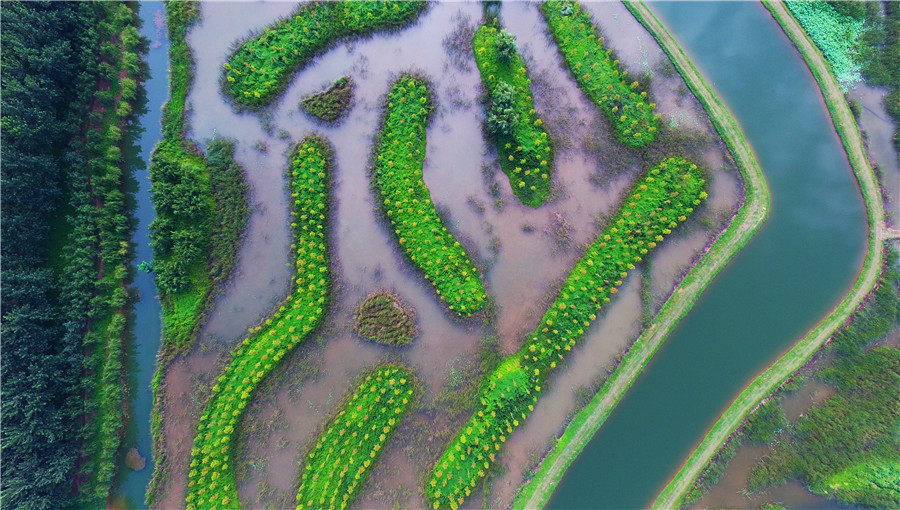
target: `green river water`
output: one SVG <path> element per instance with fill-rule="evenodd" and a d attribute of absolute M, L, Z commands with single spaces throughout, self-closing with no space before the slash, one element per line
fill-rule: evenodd
<path fill-rule="evenodd" d="M 865 206 L 817 85 L 797 51 L 761 4 L 754 2 L 664 2 L 650 5 L 704 74 L 742 126 L 768 180 L 772 195 L 771 215 L 759 233 L 713 283 L 653 359 L 614 412 L 566 473 L 550 502 L 550 508 L 639 508 L 648 506 L 720 414 L 747 383 L 799 339 L 836 305 L 855 280 L 863 258 L 866 237 Z"/>

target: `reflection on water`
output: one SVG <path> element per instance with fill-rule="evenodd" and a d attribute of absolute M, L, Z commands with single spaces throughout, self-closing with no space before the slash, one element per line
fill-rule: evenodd
<path fill-rule="evenodd" d="M 436 206 L 447 214 L 448 225 L 484 269 L 484 278 L 498 308 L 496 323 L 501 351 L 513 352 L 534 327 L 561 282 L 598 230 L 597 219 L 609 215 L 644 164 L 621 168 L 602 165 L 599 153 L 613 150 L 604 120 L 576 87 L 547 38 L 536 4 L 503 4 L 504 22 L 517 37 L 535 83 L 535 102 L 549 133 L 559 140 L 552 201 L 535 210 L 517 201 L 482 135 L 481 81 L 475 65 L 462 65 L 444 40 L 463 26 L 474 27 L 482 12 L 481 3 L 434 3 L 414 28 L 336 46 L 300 73 L 278 101 L 262 113 L 237 113 L 219 90 L 220 69 L 234 41 L 292 11 L 291 3 L 201 3 L 202 21 L 188 36 L 197 61 L 196 83 L 190 95 L 192 138 L 201 140 L 219 136 L 237 139 L 236 159 L 247 169 L 252 213 L 233 279 L 217 300 L 194 353 L 174 363 L 167 378 L 165 434 L 169 441 L 173 469 L 161 507 L 178 506 L 182 502 L 190 444 L 205 382 L 217 373 L 228 349 L 287 295 L 291 275 L 286 180 L 286 157 L 295 142 L 313 130 L 321 133 L 335 146 L 335 196 L 331 234 L 336 293 L 322 332 L 287 357 L 261 386 L 243 423 L 237 463 L 240 495 L 245 506 L 278 506 L 293 502 L 298 482 L 296 468 L 308 443 L 347 392 L 354 376 L 380 359 L 399 359 L 415 368 L 423 384 L 423 402 L 431 401 L 463 361 L 473 359 L 487 330 L 476 320 L 458 322 L 444 309 L 430 287 L 398 251 L 376 208 L 368 179 L 370 150 L 381 119 L 381 102 L 394 76 L 411 69 L 431 79 L 437 107 L 429 129 L 424 174 Z M 510 438 L 503 457 L 508 472 L 493 482 L 491 504 L 506 504 L 523 478 L 522 468 L 533 452 L 540 455 L 574 407 L 574 390 L 598 378 L 637 335 L 641 309 L 639 271 L 635 271 L 572 355 L 565 371 L 558 374 L 528 422 Z M 439 455 L 438 431 L 454 431 L 458 425 L 437 410 L 434 417 L 421 411 L 409 417 L 403 441 L 391 441 L 359 500 L 364 508 L 391 506 L 394 502 L 423 508 L 418 479 Z M 730 217 L 740 196 L 739 181 L 721 143 L 709 142 L 699 146 L 712 177 L 710 204 L 697 214 L 707 220 L 690 222 L 654 258 L 653 285 L 660 303 L 688 265 Z M 376 287 L 394 291 L 415 308 L 420 334 L 411 346 L 398 350 L 357 340 L 348 327 L 353 307 Z M 346 74 L 357 82 L 356 95 L 350 115 L 336 126 L 321 126 L 297 110 L 299 99 Z M 679 77 L 655 82 L 661 113 L 687 119 L 703 134 L 713 132 L 693 97 L 664 91 L 681 83 Z M 653 65 L 665 57 L 644 34 L 633 57 L 629 52 L 630 31 L 638 29 L 629 15 L 613 42 L 624 47 L 623 63 L 637 70 L 645 58 Z M 562 243 L 555 230 L 564 221 L 570 237 Z M 627 156 L 640 163 L 640 153 Z"/>

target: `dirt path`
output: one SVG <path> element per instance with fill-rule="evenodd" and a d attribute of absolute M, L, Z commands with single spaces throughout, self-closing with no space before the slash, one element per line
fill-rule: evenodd
<path fill-rule="evenodd" d="M 860 133 L 842 92 L 821 54 L 796 21 L 791 17 L 783 3 L 763 1 L 765 5 L 797 47 L 820 85 L 837 131 L 843 142 L 864 198 L 868 214 L 869 242 L 865 261 L 858 280 L 843 301 L 816 327 L 745 389 L 712 427 L 682 468 L 664 489 L 653 504 L 653 508 L 674 508 L 680 506 L 683 497 L 722 444 L 743 422 L 745 417 L 768 395 L 804 364 L 844 322 L 876 284 L 881 274 L 883 244 L 889 238 L 896 237 L 899 232 L 887 228 L 883 221 L 883 208 L 875 174 L 867 158 Z"/>
<path fill-rule="evenodd" d="M 719 236 L 698 264 L 691 270 L 659 312 L 651 326 L 643 333 L 594 399 L 577 415 L 558 442 L 556 447 L 543 461 L 534 477 L 523 488 L 512 508 L 536 508 L 545 505 L 565 471 L 606 419 L 660 346 L 718 273 L 753 236 L 765 220 L 769 203 L 769 191 L 759 164 L 735 119 L 676 42 L 644 4 L 627 2 L 626 6 L 660 44 L 707 112 L 729 149 L 742 174 L 745 188 L 745 201 L 729 227 Z"/>

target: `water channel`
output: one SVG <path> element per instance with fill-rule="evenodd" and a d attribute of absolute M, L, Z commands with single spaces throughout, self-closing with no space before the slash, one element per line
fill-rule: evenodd
<path fill-rule="evenodd" d="M 772 204 L 768 221 L 740 255 L 718 277 L 672 335 L 605 424 L 566 473 L 549 505 L 553 508 L 645 508 L 682 463 L 703 434 L 744 385 L 809 330 L 837 304 L 856 277 L 862 261 L 866 234 L 864 209 L 858 188 L 816 83 L 787 37 L 759 3 L 713 2 L 652 3 L 652 7 L 737 117 L 758 157 L 772 191 Z"/>
<path fill-rule="evenodd" d="M 145 506 L 145 494 L 154 466 L 151 454 L 150 417 L 153 404 L 151 385 L 161 338 L 161 310 L 153 275 L 142 271 L 137 271 L 131 287 L 137 291 L 133 320 L 133 336 L 128 354 L 129 362 L 131 399 L 129 404 L 130 418 L 123 441 L 118 484 L 113 490 L 109 503 L 114 507 L 141 508 Z M 150 154 L 161 137 L 161 108 L 168 96 L 168 42 L 165 31 L 163 2 L 141 2 L 140 3 L 141 33 L 151 44 L 145 59 L 149 67 L 150 77 L 144 83 L 146 94 L 146 106 L 138 121 L 141 128 L 136 143 L 140 152 L 134 156 L 138 161 L 133 173 L 136 188 L 135 193 L 137 226 L 133 235 L 135 266 L 142 261 L 150 261 L 153 257 L 149 244 L 149 225 L 155 216 L 151 198 L 148 168 Z M 146 463 L 141 469 L 135 470 L 127 466 L 125 457 L 133 447 Z"/>

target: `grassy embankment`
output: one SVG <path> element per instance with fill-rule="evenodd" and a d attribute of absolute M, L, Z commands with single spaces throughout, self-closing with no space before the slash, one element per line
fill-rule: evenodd
<path fill-rule="evenodd" d="M 680 283 L 650 325 L 635 342 L 620 364 L 607 379 L 600 391 L 574 418 L 549 454 L 544 458 L 534 476 L 521 488 L 513 508 L 534 508 L 546 504 L 565 471 L 601 426 L 652 357 L 684 315 L 690 310 L 702 292 L 725 266 L 750 240 L 765 220 L 770 200 L 769 191 L 761 169 L 737 122 L 674 39 L 643 3 L 629 3 L 624 4 L 658 42 L 695 96 L 707 112 L 714 126 L 728 147 L 742 175 L 745 189 L 744 203 L 727 229 L 714 241 L 705 255 Z"/>
<path fill-rule="evenodd" d="M 172 358 L 190 348 L 192 340 L 216 291 L 229 277 L 237 256 L 237 250 L 249 215 L 243 169 L 233 160 L 234 143 L 219 139 L 210 142 L 206 158 L 191 140 L 186 139 L 185 103 L 193 76 L 193 58 L 185 38 L 188 29 L 200 17 L 197 2 L 166 2 L 166 18 L 170 48 L 170 97 L 164 108 L 162 117 L 163 137 L 152 154 L 150 169 L 154 206 L 157 216 L 151 224 L 151 245 L 154 251 L 153 265 L 163 313 L 163 344 L 157 360 L 157 368 L 152 384 L 154 395 L 161 395 L 165 369 Z M 151 419 L 151 432 L 154 438 L 155 472 L 148 491 L 148 502 L 153 504 L 161 479 L 166 473 L 166 453 L 161 434 L 161 404 L 158 398 Z"/>
<path fill-rule="evenodd" d="M 512 190 L 522 203 L 534 207 L 539 207 L 547 198 L 550 188 L 554 156 L 551 142 L 534 107 L 533 96 L 526 67 L 519 56 L 513 36 L 501 28 L 496 21 L 482 26 L 476 31 L 473 42 L 475 60 L 488 94 L 487 131 L 493 136 L 497 149 L 501 168 L 510 180 Z"/>
<path fill-rule="evenodd" d="M 300 103 L 300 107 L 312 116 L 329 123 L 333 123 L 345 115 L 349 110 L 352 98 L 354 86 L 353 80 L 347 76 L 342 76 L 331 85 L 324 91 L 312 94 L 303 98 Z"/>
<path fill-rule="evenodd" d="M 575 1 L 549 1 L 541 4 L 541 10 L 562 57 L 567 64 L 580 88 L 600 109 L 613 127 L 619 141 L 626 146 L 635 147 L 646 146 L 654 140 L 658 129 L 656 116 L 653 112 L 656 104 L 648 102 L 647 91 L 642 91 L 638 81 L 627 82 L 627 71 L 619 71 L 618 60 L 612 60 L 611 50 L 604 49 L 604 37 L 598 37 L 596 28 L 589 15 Z"/>
<path fill-rule="evenodd" d="M 486 294 L 476 267 L 461 245 L 448 230 L 437 213 L 422 175 L 426 149 L 426 128 L 433 110 L 428 82 L 424 79 L 405 74 L 394 81 L 386 99 L 385 117 L 375 146 L 372 181 L 380 207 L 389 222 L 392 235 L 397 239 L 404 254 L 421 271 L 450 310 L 461 316 L 468 316 L 484 307 Z"/>
<path fill-rule="evenodd" d="M 867 210 L 868 243 L 866 256 L 858 279 L 845 297 L 829 315 L 784 355 L 745 388 L 716 422 L 673 479 L 663 490 L 654 503 L 654 507 L 672 508 L 679 505 L 698 476 L 726 439 L 733 434 L 751 411 L 768 395 L 808 361 L 859 305 L 878 280 L 882 267 L 882 248 L 888 233 L 884 223 L 884 213 L 876 177 L 867 157 L 859 129 L 845 100 L 841 89 L 820 52 L 781 3 L 763 2 L 797 47 L 820 86 L 836 129 L 841 139 L 859 184 Z"/>
<path fill-rule="evenodd" d="M 416 389 L 416 382 L 411 371 L 399 364 L 384 364 L 370 371 L 343 404 L 337 407 L 336 416 L 326 425 L 304 462 L 297 499 L 297 508 L 347 508 L 361 489 L 395 428 L 403 418 L 414 396 Z"/>
<path fill-rule="evenodd" d="M 637 181 L 620 209 L 573 269 L 537 328 L 518 352 L 506 358 L 482 383 L 475 413 L 442 454 L 426 483 L 426 494 L 436 508 L 458 508 L 489 470 L 506 439 L 533 410 L 543 386 L 552 372 L 582 336 L 604 304 L 610 301 L 629 272 L 679 224 L 685 221 L 706 196 L 704 179 L 698 167 L 684 158 L 670 157 L 652 167 Z"/>
<path fill-rule="evenodd" d="M 374 33 L 400 30 L 417 20 L 426 7 L 425 1 L 382 1 L 354 2 L 312 2 L 301 5 L 294 14 L 265 29 L 262 33 L 251 38 L 239 45 L 226 63 L 222 83 L 225 93 L 239 106 L 255 108 L 268 104 L 287 86 L 293 76 L 316 56 L 324 52 L 342 40 L 361 37 Z"/>
<path fill-rule="evenodd" d="M 192 450 L 186 503 L 188 508 L 239 508 L 234 471 L 232 448 L 236 428 L 259 383 L 287 353 L 306 338 L 320 323 L 328 304 L 330 284 L 327 230 L 328 226 L 330 186 L 332 167 L 332 151 L 327 142 L 318 136 L 311 135 L 300 142 L 291 156 L 291 185 L 294 208 L 292 212 L 295 241 L 291 248 L 296 255 L 296 273 L 290 295 L 268 320 L 250 330 L 250 334 L 234 351 L 229 364 L 212 389 L 212 395 L 201 417 Z"/>
<path fill-rule="evenodd" d="M 411 342 L 416 333 L 415 316 L 414 310 L 404 304 L 398 296 L 384 291 L 376 291 L 364 299 L 355 310 L 353 320 L 353 328 L 361 337 L 389 345 L 405 345 Z"/>

